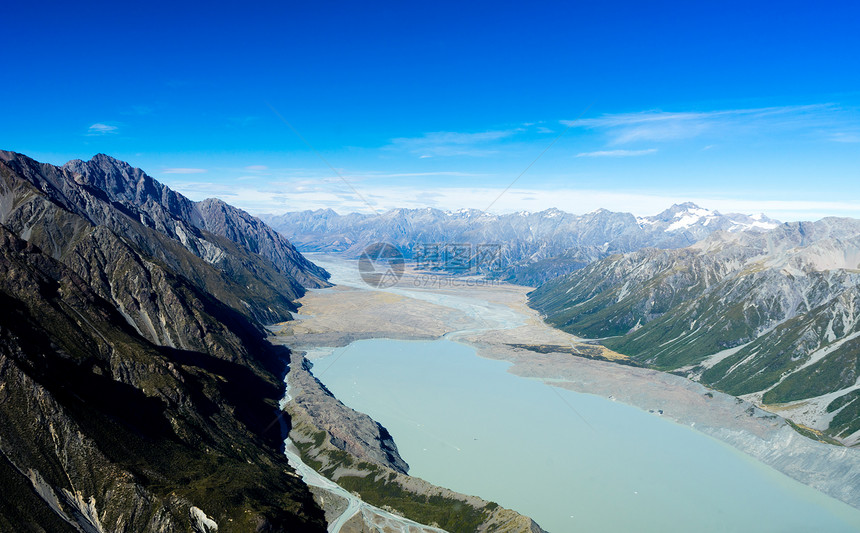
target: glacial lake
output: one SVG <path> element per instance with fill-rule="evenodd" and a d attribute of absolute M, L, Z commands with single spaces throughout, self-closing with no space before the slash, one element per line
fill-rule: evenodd
<path fill-rule="evenodd" d="M 410 474 L 456 491 L 481 496 L 534 518 L 545 529 L 554 533 L 577 531 L 696 532 L 860 532 L 860 511 L 802 484 L 719 441 L 687 427 L 643 410 L 593 395 L 577 393 L 507 373 L 510 363 L 478 357 L 473 347 L 447 339 L 432 341 L 405 341 L 374 339 L 357 341 L 344 348 L 306 349 L 314 364 L 313 373 L 345 404 L 372 417 L 390 430 L 404 459 L 410 464 Z M 493 317 L 497 323 L 519 321 L 501 310 L 486 308 L 478 301 L 443 296 L 438 304 L 476 306 L 472 311 Z M 351 268 L 313 258 L 332 273 L 336 282 L 360 287 Z"/>
<path fill-rule="evenodd" d="M 510 363 L 479 358 L 471 347 L 448 340 L 428 341 L 359 340 L 344 348 L 310 350 L 314 363 L 314 372 L 343 403 L 376 419 L 391 432 L 404 459 L 410 464 L 410 474 L 466 494 L 475 494 L 530 516 L 548 531 L 731 532 L 853 532 L 860 531 L 860 512 L 782 474 L 723 443 L 691 429 L 642 410 L 596 396 L 572 392 L 505 372 Z"/>

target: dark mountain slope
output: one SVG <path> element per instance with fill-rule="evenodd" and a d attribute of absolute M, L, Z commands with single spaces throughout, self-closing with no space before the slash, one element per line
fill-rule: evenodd
<path fill-rule="evenodd" d="M 71 270 L 0 227 L 0 306 L 5 312 L 0 328 L 0 418 L 0 464 L 4 485 L 19 493 L 5 499 L 3 521 L 14 523 L 16 514 L 35 512 L 44 529 L 56 531 L 57 517 L 82 531 L 191 531 L 193 506 L 200 508 L 219 524 L 219 531 L 278 530 L 324 530 L 322 519 L 303 484 L 294 476 L 279 449 L 280 429 L 267 429 L 282 389 L 276 376 L 264 370 L 280 355 L 272 352 L 237 364 L 202 353 L 155 346 L 140 337 L 126 319 Z M 211 304 L 238 324 L 246 319 L 218 302 Z"/>

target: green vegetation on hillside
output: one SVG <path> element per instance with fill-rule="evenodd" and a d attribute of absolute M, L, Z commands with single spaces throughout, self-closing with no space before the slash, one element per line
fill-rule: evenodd
<path fill-rule="evenodd" d="M 293 428 L 294 443 L 301 453 L 302 460 L 321 474 L 335 481 L 345 489 L 358 494 L 365 502 L 384 509 L 391 509 L 405 517 L 422 524 L 433 525 L 454 533 L 472 533 L 485 523 L 490 513 L 499 506 L 491 502 L 481 508 L 476 508 L 462 500 L 431 494 L 418 494 L 407 489 L 399 482 L 404 476 L 393 471 L 365 461 L 360 461 L 349 454 L 330 445 L 327 433 L 305 424 L 300 424 Z"/>

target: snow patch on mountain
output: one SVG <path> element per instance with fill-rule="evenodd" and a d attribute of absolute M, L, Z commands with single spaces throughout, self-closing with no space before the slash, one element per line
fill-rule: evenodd
<path fill-rule="evenodd" d="M 688 228 L 699 223 L 705 225 L 713 219 L 717 218 L 718 215 L 714 212 L 703 208 L 689 208 L 686 212 L 682 212 L 675 215 L 678 220 L 669 225 L 666 229 L 666 231 L 676 231 Z"/>

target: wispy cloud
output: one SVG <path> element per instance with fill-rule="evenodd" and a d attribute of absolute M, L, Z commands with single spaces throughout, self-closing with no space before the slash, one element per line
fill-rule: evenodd
<path fill-rule="evenodd" d="M 469 133 L 459 132 L 430 132 L 418 137 L 404 137 L 392 139 L 386 149 L 403 150 L 418 155 L 423 158 L 427 156 L 485 156 L 498 153 L 498 147 L 494 144 L 501 140 L 509 138 L 521 130 L 516 129 L 489 131 Z"/>
<path fill-rule="evenodd" d="M 250 165 L 245 167 L 246 170 L 253 171 L 264 171 L 268 170 L 269 167 L 265 165 Z"/>
<path fill-rule="evenodd" d="M 391 173 L 377 172 L 343 172 L 344 176 L 350 179 L 359 180 L 384 179 L 389 178 L 405 178 L 428 177 L 481 177 L 485 174 L 459 171 L 431 171 L 429 172 L 395 172 Z"/>
<path fill-rule="evenodd" d="M 599 117 L 574 121 L 560 121 L 564 125 L 595 130 L 605 133 L 614 145 L 643 141 L 654 142 L 687 139 L 708 134 L 723 136 L 766 131 L 771 135 L 787 131 L 806 130 L 810 132 L 831 131 L 836 127 L 842 127 L 855 121 L 852 114 L 833 103 L 822 104 L 690 112 L 668 112 L 659 110 L 605 115 Z"/>
<path fill-rule="evenodd" d="M 162 174 L 199 174 L 204 173 L 208 170 L 200 168 L 166 168 L 162 169 Z"/>
<path fill-rule="evenodd" d="M 831 134 L 830 139 L 835 142 L 846 143 L 860 143 L 860 133 L 840 132 L 836 132 Z"/>
<path fill-rule="evenodd" d="M 95 123 L 88 127 L 87 136 L 98 136 L 109 135 L 118 133 L 118 126 L 104 123 Z"/>
<path fill-rule="evenodd" d="M 634 150 L 624 150 L 620 149 L 616 150 L 610 150 L 578 153 L 576 157 L 628 157 L 641 156 L 655 153 L 658 151 L 655 147 L 650 149 Z"/>

